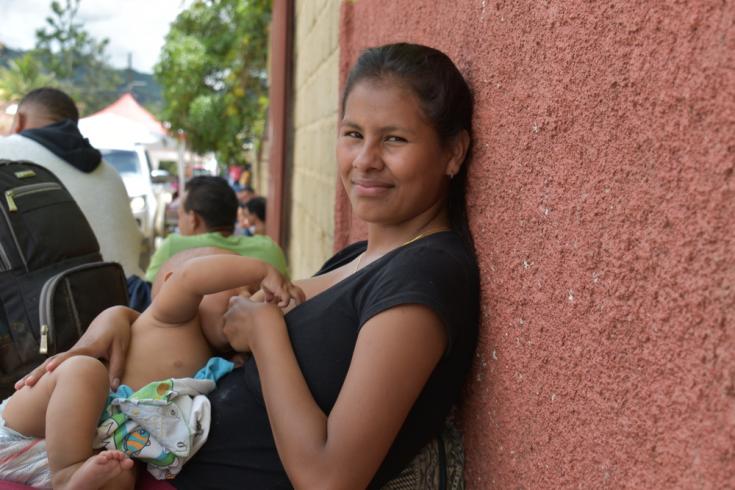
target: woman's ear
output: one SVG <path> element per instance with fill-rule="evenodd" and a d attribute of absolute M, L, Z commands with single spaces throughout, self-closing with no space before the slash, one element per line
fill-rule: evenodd
<path fill-rule="evenodd" d="M 459 172 L 464 161 L 469 147 L 470 139 L 468 132 L 463 130 L 453 138 L 449 148 L 449 159 L 446 170 L 446 175 L 451 179 Z"/>

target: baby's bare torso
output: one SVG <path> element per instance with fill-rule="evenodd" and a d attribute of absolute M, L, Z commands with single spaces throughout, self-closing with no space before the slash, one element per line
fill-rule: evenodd
<path fill-rule="evenodd" d="M 138 317 L 131 327 L 131 338 L 122 383 L 136 390 L 153 381 L 170 378 L 192 377 L 215 353 L 203 334 L 199 315 L 188 322 L 180 324 L 167 324 L 156 320 L 150 312 L 150 308 Z M 339 269 L 326 274 L 298 282 L 306 294 L 306 298 L 311 298 L 345 277 L 345 272 Z M 212 300 L 210 305 L 220 316 L 226 309 L 229 294 L 221 305 Z M 294 304 L 283 312 L 288 312 Z"/>
<path fill-rule="evenodd" d="M 131 336 L 122 383 L 136 390 L 153 381 L 170 378 L 192 377 L 199 369 L 203 367 L 212 355 L 212 351 L 202 332 L 198 316 L 188 322 L 181 324 L 165 324 L 156 320 L 147 310 L 131 325 Z"/>

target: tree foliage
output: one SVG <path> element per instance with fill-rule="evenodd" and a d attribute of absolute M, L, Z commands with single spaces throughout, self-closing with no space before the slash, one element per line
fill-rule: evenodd
<path fill-rule="evenodd" d="M 77 20 L 77 16 L 81 0 L 64 0 L 63 6 L 60 1 L 54 0 L 51 4 L 51 14 L 46 19 L 46 25 L 36 31 L 36 48 L 33 54 L 40 62 L 78 102 L 83 112 L 95 111 L 114 101 L 117 95 L 117 89 L 122 80 L 116 71 L 106 63 L 106 51 L 109 39 L 96 40 L 84 28 L 83 24 Z"/>
<path fill-rule="evenodd" d="M 268 0 L 195 0 L 190 7 L 179 14 L 166 37 L 159 61 L 155 68 L 155 75 L 162 87 L 165 101 L 164 116 L 175 128 L 186 132 L 188 142 L 193 150 L 198 152 L 215 151 L 221 161 L 228 163 L 243 163 L 243 146 L 253 141 L 262 131 L 267 100 L 267 85 L 266 72 L 268 28 L 272 3 Z"/>
<path fill-rule="evenodd" d="M 25 94 L 34 89 L 46 86 L 54 86 L 58 84 L 53 76 L 45 72 L 36 57 L 31 53 L 27 53 L 22 56 L 8 62 L 8 68 L 0 67 L 0 100 L 19 101 Z"/>

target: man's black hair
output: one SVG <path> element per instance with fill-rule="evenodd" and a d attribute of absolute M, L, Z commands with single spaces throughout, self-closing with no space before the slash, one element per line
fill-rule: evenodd
<path fill-rule="evenodd" d="M 209 231 L 221 231 L 229 233 L 233 232 L 237 215 L 238 203 L 236 194 L 224 178 L 213 176 L 197 176 L 188 181 L 185 186 L 186 196 L 183 206 L 186 212 L 194 211 L 203 219 Z"/>
<path fill-rule="evenodd" d="M 25 105 L 31 105 L 36 106 L 46 112 L 47 116 L 55 122 L 59 122 L 64 120 L 69 119 L 76 123 L 79 121 L 79 113 L 76 105 L 72 98 L 64 92 L 58 89 L 50 87 L 42 87 L 29 92 L 23 97 L 18 105 L 19 109 Z"/>
<path fill-rule="evenodd" d="M 243 206 L 252 214 L 256 215 L 262 222 L 265 222 L 266 216 L 266 198 L 259 196 L 252 198 L 246 202 Z"/>

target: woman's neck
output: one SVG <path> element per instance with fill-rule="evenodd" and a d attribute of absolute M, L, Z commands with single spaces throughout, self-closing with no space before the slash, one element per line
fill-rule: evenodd
<path fill-rule="evenodd" d="M 441 231 L 450 229 L 447 210 L 443 207 L 437 209 L 432 209 L 412 219 L 402 223 L 387 225 L 376 223 L 368 224 L 368 245 L 365 254 L 364 262 L 370 262 L 392 250 L 423 237 Z"/>

